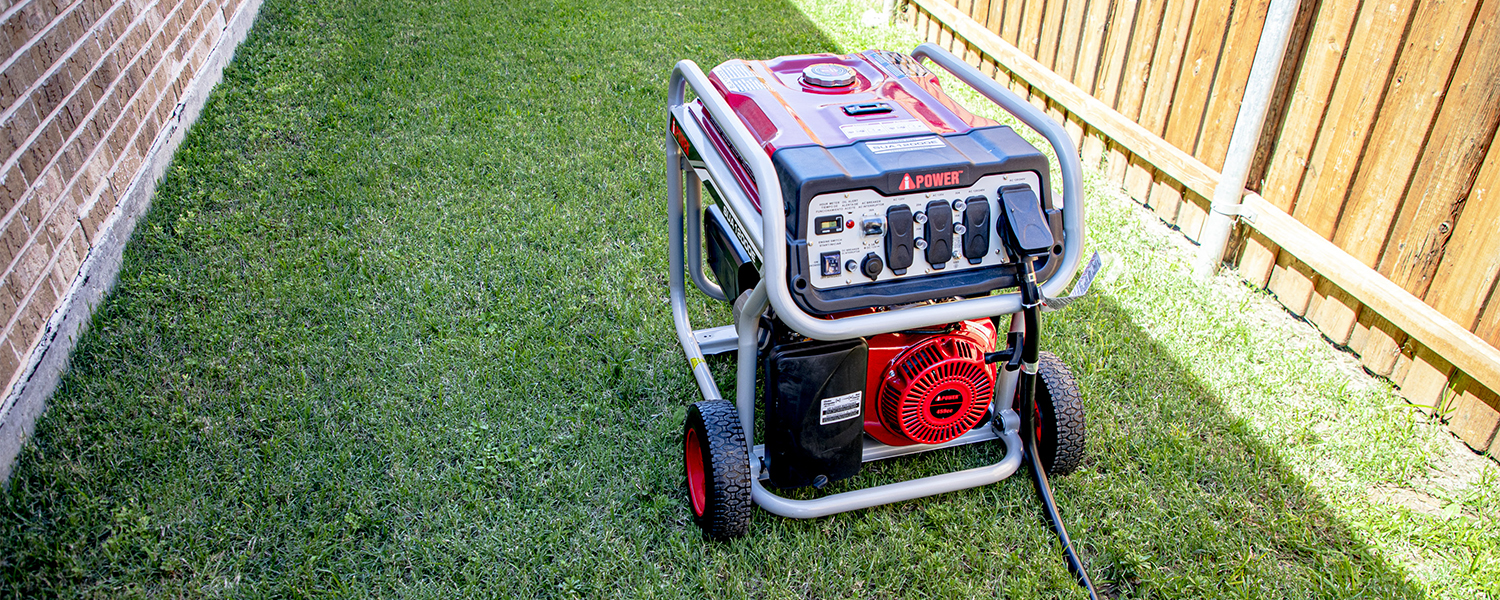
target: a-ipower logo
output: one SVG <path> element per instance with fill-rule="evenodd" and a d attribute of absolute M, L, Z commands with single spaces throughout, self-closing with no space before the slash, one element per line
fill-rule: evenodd
<path fill-rule="evenodd" d="M 936 397 L 932 400 L 929 406 L 929 413 L 933 418 L 941 420 L 950 418 L 959 411 L 964 402 L 964 394 L 958 390 L 950 388 L 940 391 Z"/>
<path fill-rule="evenodd" d="M 940 172 L 914 175 L 908 172 L 904 175 L 897 191 L 917 190 L 929 188 L 955 186 L 960 184 L 960 178 L 963 172 L 962 170 Z"/>

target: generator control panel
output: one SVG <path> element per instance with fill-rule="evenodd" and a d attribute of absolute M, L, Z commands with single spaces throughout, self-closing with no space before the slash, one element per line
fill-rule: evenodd
<path fill-rule="evenodd" d="M 889 198 L 872 189 L 822 194 L 811 199 L 805 214 L 808 236 L 805 248 L 813 289 L 825 290 L 869 283 L 989 267 L 1010 262 L 994 225 L 1000 209 L 999 194 L 1026 189 L 1040 198 L 1042 184 L 1037 174 L 1030 171 L 983 176 L 972 186 Z"/>

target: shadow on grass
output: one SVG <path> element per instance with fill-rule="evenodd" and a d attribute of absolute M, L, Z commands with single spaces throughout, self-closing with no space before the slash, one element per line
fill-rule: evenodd
<path fill-rule="evenodd" d="M 662 144 L 666 78 L 675 60 L 687 57 L 708 68 L 730 57 L 760 58 L 834 48 L 811 23 L 783 2 L 565 2 L 271 0 L 177 157 L 128 250 L 117 289 L 100 308 L 0 503 L 0 594 L 11 596 L 724 597 L 1027 597 L 1076 595 L 1022 476 L 985 488 L 804 523 L 758 514 L 751 537 L 728 545 L 702 543 L 683 506 L 678 430 L 694 384 L 672 336 L 666 296 Z M 1106 298 L 1054 316 L 1048 345 L 1073 364 L 1088 395 L 1095 458 L 1081 473 L 1056 482 L 1066 513 L 1096 572 L 1119 591 L 1159 597 L 1415 596 L 1398 569 L 1372 557 L 1299 480 Z M 913 477 L 994 457 L 978 449 L 879 465 L 871 478 Z M 704 326 L 723 309 L 695 301 L 695 321 Z"/>

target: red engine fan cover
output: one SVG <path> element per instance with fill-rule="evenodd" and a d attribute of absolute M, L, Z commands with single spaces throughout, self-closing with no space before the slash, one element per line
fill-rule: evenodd
<path fill-rule="evenodd" d="M 989 321 L 966 321 L 953 333 L 929 334 L 892 333 L 876 336 L 870 340 L 868 389 L 877 392 L 867 395 L 865 430 L 874 438 L 889 445 L 934 444 L 949 441 L 968 432 L 982 419 L 992 400 L 995 378 L 994 368 L 984 363 L 983 354 L 995 348 L 995 332 Z"/>

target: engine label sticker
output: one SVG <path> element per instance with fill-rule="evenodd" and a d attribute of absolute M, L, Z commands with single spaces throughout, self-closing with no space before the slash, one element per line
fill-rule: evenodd
<path fill-rule="evenodd" d="M 862 411 L 862 391 L 857 391 L 852 393 L 821 400 L 820 425 L 826 425 L 852 419 L 858 417 Z"/>
<path fill-rule="evenodd" d="M 870 123 L 842 124 L 840 128 L 846 137 L 853 138 L 912 133 L 930 132 L 929 128 L 923 123 L 915 119 Z"/>
<path fill-rule="evenodd" d="M 714 70 L 725 86 L 731 91 L 739 93 L 746 93 L 759 90 L 765 90 L 766 87 L 759 77 L 755 75 L 745 63 L 738 61 L 732 61 L 724 64 Z"/>
<path fill-rule="evenodd" d="M 879 154 L 902 152 L 926 149 L 942 148 L 947 145 L 938 137 L 929 137 L 889 142 L 871 142 L 866 145 L 872 153 Z"/>

